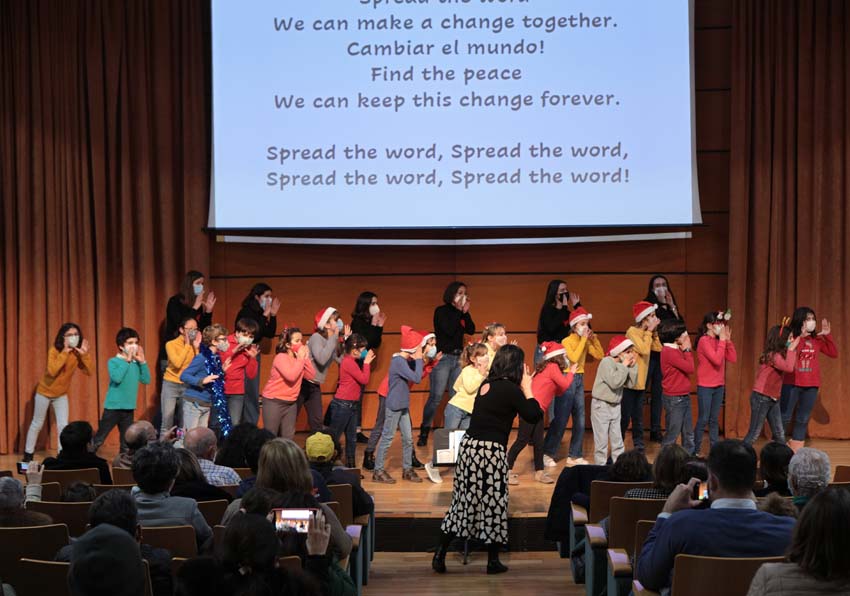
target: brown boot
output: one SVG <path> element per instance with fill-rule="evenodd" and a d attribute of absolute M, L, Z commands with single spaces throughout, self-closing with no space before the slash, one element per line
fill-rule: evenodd
<path fill-rule="evenodd" d="M 421 483 L 422 479 L 418 476 L 414 469 L 410 468 L 403 470 L 403 479 L 416 483 Z"/>
<path fill-rule="evenodd" d="M 385 470 L 375 470 L 372 475 L 372 479 L 374 482 L 392 484 L 396 483 L 396 480 L 391 477 Z"/>

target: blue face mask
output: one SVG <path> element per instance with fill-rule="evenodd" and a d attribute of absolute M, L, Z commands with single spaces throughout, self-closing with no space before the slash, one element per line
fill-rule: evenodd
<path fill-rule="evenodd" d="M 336 322 L 338 330 L 341 332 L 344 330 L 344 324 L 342 320 L 340 319 L 339 318 Z"/>
<path fill-rule="evenodd" d="M 437 350 L 436 346 L 431 346 L 426 350 L 425 355 L 427 358 L 432 359 L 436 356 Z"/>
<path fill-rule="evenodd" d="M 359 359 L 363 360 L 364 359 L 365 359 L 368 353 L 368 349 L 364 349 L 366 348 L 362 349 L 359 355 Z"/>
<path fill-rule="evenodd" d="M 195 295 L 200 295 L 203 293 L 204 289 L 204 285 L 202 284 L 193 284 L 193 291 Z"/>

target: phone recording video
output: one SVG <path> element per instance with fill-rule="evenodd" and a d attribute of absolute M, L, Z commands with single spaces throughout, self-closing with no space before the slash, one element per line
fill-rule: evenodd
<path fill-rule="evenodd" d="M 26 474 L 28 470 L 28 463 L 26 462 L 17 462 L 17 470 L 18 474 Z"/>
<path fill-rule="evenodd" d="M 295 532 L 301 534 L 307 534 L 310 520 L 314 518 L 316 513 L 316 509 L 274 509 L 274 520 L 275 528 L 278 533 Z"/>

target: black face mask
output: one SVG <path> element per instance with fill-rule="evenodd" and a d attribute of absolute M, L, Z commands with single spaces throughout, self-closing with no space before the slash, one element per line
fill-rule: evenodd
<path fill-rule="evenodd" d="M 560 302 L 564 302 L 567 298 L 568 296 L 568 292 L 559 293 L 557 297 Z"/>

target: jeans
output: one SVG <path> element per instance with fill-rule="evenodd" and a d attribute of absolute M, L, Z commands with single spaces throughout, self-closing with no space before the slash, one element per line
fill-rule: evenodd
<path fill-rule="evenodd" d="M 757 392 L 753 391 L 750 396 L 751 412 L 751 418 L 749 430 L 743 442 L 752 445 L 761 432 L 766 419 L 771 429 L 772 436 L 772 440 L 785 444 L 785 439 L 784 430 L 782 424 L 779 401 Z"/>
<path fill-rule="evenodd" d="M 244 394 L 227 394 L 226 396 L 228 409 L 230 415 L 232 427 L 240 424 L 244 405 Z"/>
<path fill-rule="evenodd" d="M 624 441 L 630 420 L 632 424 L 632 430 L 633 448 L 642 451 L 645 449 L 643 437 L 643 398 L 645 391 L 626 388 L 624 388 L 621 404 L 621 418 L 620 423 L 621 437 Z"/>
<path fill-rule="evenodd" d="M 257 373 L 253 379 L 246 377 L 244 381 L 244 396 L 243 409 L 241 421 L 256 425 L 259 420 L 260 413 L 259 409 L 260 375 L 260 367 L 261 355 L 259 352 L 256 357 L 257 363 Z"/>
<path fill-rule="evenodd" d="M 661 433 L 661 415 L 663 407 L 662 388 L 662 374 L 660 352 L 651 351 L 647 377 L 647 383 L 650 389 L 650 414 L 651 418 L 650 431 L 653 433 Z"/>
<path fill-rule="evenodd" d="M 624 451 L 624 447 L 621 430 L 621 411 L 620 404 L 614 404 L 598 399 L 591 399 L 591 421 L 594 438 L 594 465 L 605 465 L 607 460 L 609 443 L 611 448 L 611 458 L 614 462 Z"/>
<path fill-rule="evenodd" d="M 177 383 L 163 379 L 161 394 L 161 419 L 160 436 L 164 436 L 175 424 L 182 420 L 182 400 L 186 385 L 182 383 Z"/>
<path fill-rule="evenodd" d="M 198 427 L 208 427 L 211 408 L 209 404 L 203 405 L 197 402 L 183 399 L 183 407 L 184 427 L 187 432 L 192 429 Z"/>
<path fill-rule="evenodd" d="M 373 453 L 377 447 L 378 443 L 382 436 L 383 427 L 385 422 L 386 410 L 386 396 L 379 396 L 378 408 L 376 416 L 376 420 L 370 433 L 366 449 L 367 452 Z"/>
<path fill-rule="evenodd" d="M 334 398 L 329 407 L 331 414 L 330 429 L 330 433 L 335 441 L 339 440 L 340 436 L 344 434 L 346 440 L 345 447 L 346 457 L 349 462 L 353 461 L 356 455 L 356 412 L 359 407 L 359 402 Z"/>
<path fill-rule="evenodd" d="M 555 414 L 544 439 L 544 453 L 555 459 L 562 439 L 565 432 L 568 419 L 572 415 L 573 424 L 569 449 L 569 457 L 574 459 L 582 457 L 582 445 L 584 430 L 584 419 L 585 415 L 583 374 L 577 373 L 567 391 L 561 396 L 555 396 Z"/>
<path fill-rule="evenodd" d="M 708 424 L 709 432 L 710 447 L 712 447 L 719 441 L 719 413 L 723 402 L 725 391 L 725 386 L 713 387 L 709 387 L 697 386 L 698 404 L 698 417 L 697 422 L 694 428 L 694 437 L 695 445 L 693 453 L 695 456 L 700 452 L 706 423 Z"/>
<path fill-rule="evenodd" d="M 444 428 L 447 430 L 468 430 L 471 420 L 471 414 L 451 404 L 447 404 L 444 414 L 445 420 Z"/>
<path fill-rule="evenodd" d="M 508 467 L 511 471 L 519 454 L 528 444 L 532 444 L 533 448 L 533 459 L 535 471 L 540 471 L 544 469 L 543 458 L 543 448 L 544 426 L 543 420 L 539 420 L 536 424 L 531 424 L 520 418 L 517 438 L 511 447 L 508 453 Z"/>
<path fill-rule="evenodd" d="M 303 379 L 297 401 L 299 413 L 302 407 L 307 410 L 307 418 L 309 427 L 312 432 L 318 432 L 324 429 L 323 417 L 322 394 L 320 385 L 304 380 Z"/>
<path fill-rule="evenodd" d="M 783 385 L 782 390 L 780 404 L 783 427 L 788 429 L 792 418 L 794 417 L 794 426 L 791 438 L 796 441 L 804 441 L 807 434 L 808 423 L 818 394 L 819 387 L 805 387 L 790 385 Z M 795 406 L 797 406 L 796 417 L 793 416 Z"/>
<path fill-rule="evenodd" d="M 105 441 L 112 429 L 117 425 L 119 429 L 120 447 L 121 452 L 127 451 L 127 446 L 125 442 L 125 431 L 134 423 L 134 410 L 124 409 L 104 409 L 97 431 L 93 439 L 94 452 L 96 452 Z"/>
<path fill-rule="evenodd" d="M 449 393 L 449 398 L 454 397 L 454 391 L 453 386 L 461 371 L 461 367 L 459 361 L 459 356 L 454 354 L 444 354 L 440 360 L 430 373 L 430 386 L 428 399 L 423 409 L 421 428 L 426 428 L 430 429 L 436 412 L 447 388 Z"/>
<path fill-rule="evenodd" d="M 30 454 L 34 453 L 37 440 L 46 418 L 48 409 L 52 406 L 56 420 L 57 440 L 59 435 L 68 423 L 68 399 L 66 394 L 55 398 L 49 398 L 36 392 L 35 397 L 33 416 L 29 429 L 27 433 L 25 451 Z M 58 449 L 61 451 L 61 442 Z"/>
<path fill-rule="evenodd" d="M 666 431 L 661 445 L 663 446 L 675 443 L 680 434 L 682 438 L 682 446 L 689 454 L 694 452 L 694 438 L 693 433 L 690 395 L 671 396 L 663 395 L 663 401 L 666 417 Z"/>
<path fill-rule="evenodd" d="M 384 425 L 381 434 L 381 439 L 378 449 L 375 461 L 375 471 L 384 470 L 384 464 L 387 452 L 391 444 L 397 428 L 401 431 L 403 458 L 402 463 L 404 470 L 412 468 L 413 445 L 412 430 L 409 409 L 397 410 L 397 411 L 386 409 Z"/>

